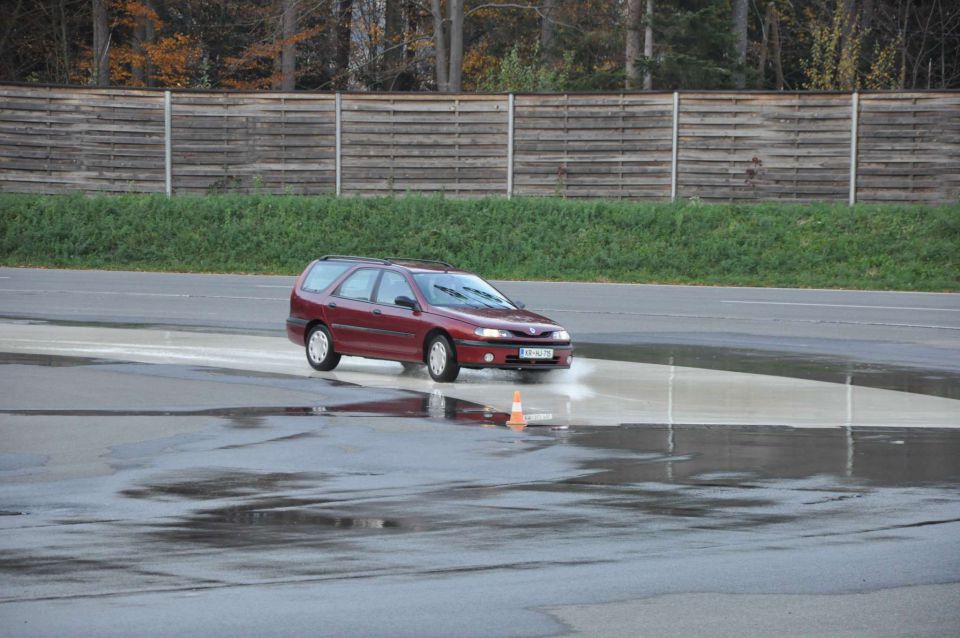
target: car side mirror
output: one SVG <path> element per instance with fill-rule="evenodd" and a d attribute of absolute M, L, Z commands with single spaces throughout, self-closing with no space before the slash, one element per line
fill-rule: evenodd
<path fill-rule="evenodd" d="M 408 308 L 412 310 L 417 311 L 420 309 L 417 301 L 407 296 L 399 296 L 395 298 L 394 303 L 395 305 Z"/>
<path fill-rule="evenodd" d="M 517 308 L 521 309 L 525 309 L 527 305 L 523 302 L 518 300 L 513 300 L 514 305 L 518 307 Z"/>

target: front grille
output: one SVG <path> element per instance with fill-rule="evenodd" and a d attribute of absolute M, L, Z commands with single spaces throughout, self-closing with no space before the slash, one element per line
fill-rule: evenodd
<path fill-rule="evenodd" d="M 550 338 L 554 331 L 547 331 L 535 334 L 530 334 L 528 330 L 527 332 L 521 331 L 511 331 L 514 336 L 522 338 L 531 339 L 539 339 Z"/>

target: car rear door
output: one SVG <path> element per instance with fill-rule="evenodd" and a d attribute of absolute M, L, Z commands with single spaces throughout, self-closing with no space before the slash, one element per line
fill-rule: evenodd
<path fill-rule="evenodd" d="M 360 268 L 349 275 L 338 287 L 328 301 L 327 314 L 334 341 L 334 347 L 339 352 L 349 354 L 371 354 L 376 357 L 376 344 L 371 331 L 371 322 L 374 306 L 372 300 L 374 289 L 382 271 L 378 268 Z"/>

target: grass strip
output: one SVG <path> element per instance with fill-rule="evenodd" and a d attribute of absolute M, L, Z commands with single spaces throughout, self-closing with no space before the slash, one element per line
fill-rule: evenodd
<path fill-rule="evenodd" d="M 0 194 L 0 263 L 9 266 L 295 274 L 312 258 L 327 253 L 438 258 L 491 278 L 720 285 L 960 291 L 960 204 L 933 206 L 810 204 L 707 204 L 692 200 L 673 204 L 531 198 L 466 200 L 416 196 L 375 198 L 242 195 L 164 197 L 137 195 L 84 197 Z"/>

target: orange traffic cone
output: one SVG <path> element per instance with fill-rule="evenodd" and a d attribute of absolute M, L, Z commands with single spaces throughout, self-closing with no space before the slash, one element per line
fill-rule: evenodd
<path fill-rule="evenodd" d="M 514 393 L 512 409 L 510 418 L 506 425 L 512 429 L 517 430 L 522 430 L 527 426 L 522 409 L 520 393 L 519 391 L 515 391 Z"/>

